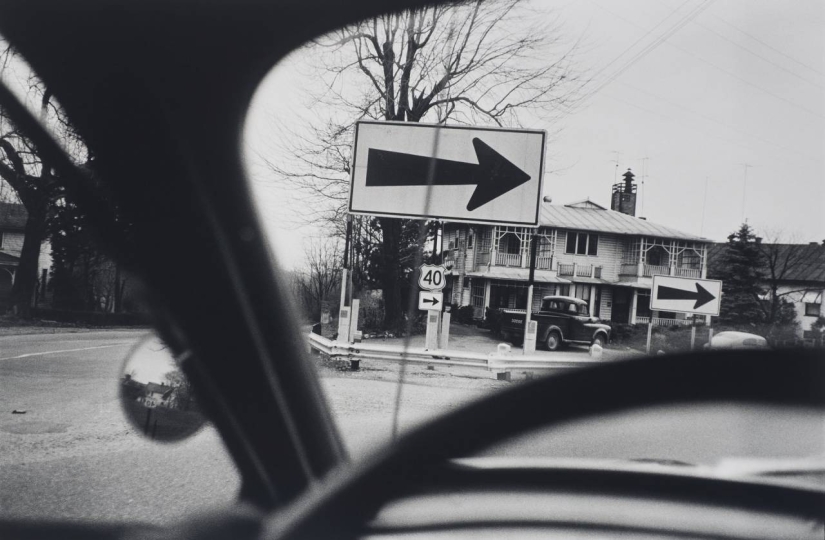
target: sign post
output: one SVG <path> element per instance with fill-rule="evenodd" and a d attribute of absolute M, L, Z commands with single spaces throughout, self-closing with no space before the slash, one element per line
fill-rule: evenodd
<path fill-rule="evenodd" d="M 443 305 L 443 295 L 441 291 L 446 283 L 445 275 L 446 270 L 443 266 L 423 264 L 419 269 L 418 283 L 423 290 L 419 291 L 418 306 L 419 310 L 427 311 L 427 321 L 425 343 L 425 349 L 432 350 L 439 348 L 439 335 L 441 316 Z"/>
<path fill-rule="evenodd" d="M 536 260 L 538 241 L 537 235 L 535 233 L 531 236 L 530 253 L 530 265 L 528 279 L 528 286 L 525 325 L 525 333 L 523 343 L 523 355 L 534 354 L 536 349 L 537 329 L 537 323 L 531 321 L 534 281 Z"/>

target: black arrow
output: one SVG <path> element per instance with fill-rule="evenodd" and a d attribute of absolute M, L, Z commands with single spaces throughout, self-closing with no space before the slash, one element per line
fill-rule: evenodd
<path fill-rule="evenodd" d="M 658 286 L 657 299 L 662 300 L 696 300 L 693 309 L 696 309 L 709 302 L 717 298 L 698 283 L 695 283 L 696 291 L 692 291 L 664 286 Z"/>
<path fill-rule="evenodd" d="M 466 207 L 468 211 L 472 211 L 530 180 L 531 177 L 478 138 L 473 138 L 472 142 L 478 159 L 478 164 L 415 155 L 398 152 L 374 149 L 369 149 L 366 182 L 366 186 L 425 186 L 432 167 L 434 171 L 433 182 L 434 186 L 455 185 L 477 185 Z"/>
<path fill-rule="evenodd" d="M 426 298 L 425 297 L 422 301 L 422 303 L 432 303 L 433 306 L 437 305 L 439 302 L 440 301 L 436 298 L 434 297 L 430 299 Z"/>

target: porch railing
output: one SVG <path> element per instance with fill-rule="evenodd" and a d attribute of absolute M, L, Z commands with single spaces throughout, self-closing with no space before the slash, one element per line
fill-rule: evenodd
<path fill-rule="evenodd" d="M 517 267 L 521 267 L 522 258 L 521 254 L 512 254 L 508 253 L 498 252 L 496 255 L 496 265 L 500 266 Z"/>
<path fill-rule="evenodd" d="M 539 269 L 548 270 L 552 269 L 552 256 L 547 256 L 543 257 L 536 257 L 536 268 Z"/>
<path fill-rule="evenodd" d="M 575 276 L 580 277 L 590 277 L 592 272 L 593 266 L 591 265 L 577 265 L 575 272 Z"/>
<path fill-rule="evenodd" d="M 697 278 L 701 277 L 699 269 L 679 267 L 675 268 L 675 276 L 682 277 L 693 278 Z"/>
<path fill-rule="evenodd" d="M 643 272 L 644 277 L 651 277 L 655 275 L 670 275 L 670 267 L 661 265 L 644 265 Z"/>
<path fill-rule="evenodd" d="M 573 276 L 574 274 L 575 264 L 569 264 L 559 263 L 558 268 L 558 276 Z"/>

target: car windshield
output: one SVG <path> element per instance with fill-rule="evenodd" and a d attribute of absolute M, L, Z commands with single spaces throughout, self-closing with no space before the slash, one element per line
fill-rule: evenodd
<path fill-rule="evenodd" d="M 246 154 L 259 208 L 303 315 L 301 322 L 345 437 L 358 456 L 373 444 L 361 429 L 368 421 L 385 440 L 454 406 L 564 366 L 713 347 L 750 347 L 747 335 L 735 343 L 717 333 L 733 329 L 764 337 L 771 346 L 821 346 L 824 225 L 812 200 L 821 200 L 823 163 L 822 37 L 811 29 L 811 16 L 822 18 L 823 10 L 811 3 L 783 11 L 780 17 L 801 25 L 790 43 L 774 25 L 775 7 L 753 11 L 742 3 L 629 4 L 620 11 L 604 2 L 577 4 L 500 1 L 424 9 L 368 20 L 318 38 L 282 61 L 261 85 L 247 117 Z M 691 461 L 690 457 L 655 449 L 658 434 L 621 458 Z M 743 454 L 744 445 L 698 458 L 703 463 Z M 355 397 L 364 385 L 375 400 L 366 411 Z M 793 188 L 776 189 L 788 166 L 793 168 Z M 597 318 L 600 323 L 556 316 L 561 313 Z M 822 456 L 822 445 L 812 444 L 802 454 Z M 736 424 L 740 415 L 707 414 Z M 801 457 L 791 444 L 786 455 Z"/>
<path fill-rule="evenodd" d="M 538 377 L 641 356 L 727 348 L 824 347 L 825 222 L 822 218 L 825 134 L 825 3 L 813 0 L 785 4 L 706 0 L 551 2 L 536 0 L 492 0 L 451 3 L 378 16 L 314 38 L 281 60 L 261 82 L 249 107 L 240 144 L 247 178 L 263 232 L 293 303 L 282 305 L 305 346 L 347 450 L 358 461 L 443 413 Z M 162 522 L 237 498 L 241 479 L 216 430 L 209 425 L 175 447 L 153 445 L 154 418 L 178 408 L 189 388 L 176 367 L 138 378 L 122 362 L 152 327 L 145 292 L 120 263 L 129 253 L 108 254 L 95 243 L 85 211 L 70 201 L 39 149 L 0 108 L 0 415 L 0 510 L 4 517 L 126 518 Z M 821 488 L 825 463 L 825 423 L 819 413 L 717 404 L 665 407 L 598 419 L 552 433 L 536 432 L 492 448 L 484 457 L 569 459 L 696 468 L 709 474 L 790 476 Z M 56 99 L 12 47 L 2 44 L 2 79 L 52 132 L 72 160 L 86 171 L 95 171 L 95 157 Z M 129 423 L 120 412 L 123 387 L 134 392 L 125 409 L 139 411 L 141 421 Z"/>

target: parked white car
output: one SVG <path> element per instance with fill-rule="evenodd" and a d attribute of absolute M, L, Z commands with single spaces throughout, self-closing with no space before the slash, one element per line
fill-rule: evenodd
<path fill-rule="evenodd" d="M 709 347 L 706 344 L 706 348 L 715 349 L 764 349 L 769 348 L 767 340 L 763 337 L 758 335 L 736 331 L 725 331 L 714 335 L 711 340 Z"/>

